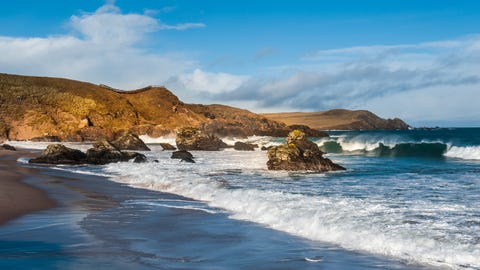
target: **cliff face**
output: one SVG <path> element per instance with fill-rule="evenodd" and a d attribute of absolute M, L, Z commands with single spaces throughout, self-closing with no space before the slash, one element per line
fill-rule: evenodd
<path fill-rule="evenodd" d="M 274 113 L 264 114 L 262 115 L 272 120 L 284 122 L 288 125 L 299 124 L 307 125 L 314 129 L 323 130 L 401 130 L 408 129 L 410 126 L 400 119 L 385 119 L 381 118 L 369 111 L 363 110 L 354 110 L 335 109 L 327 111 L 307 113 L 302 112 L 284 113 Z"/>
<path fill-rule="evenodd" d="M 91 140 L 102 138 L 112 139 L 124 131 L 132 131 L 138 134 L 146 134 L 155 137 L 174 132 L 184 126 L 200 127 L 209 133 L 213 133 L 222 136 L 280 135 L 285 136 L 290 129 L 285 124 L 274 121 L 248 111 L 221 105 L 208 105 L 186 104 L 179 100 L 174 94 L 164 87 L 149 87 L 132 91 L 120 91 L 104 86 L 64 79 L 0 74 L 0 138 L 14 140 L 27 140 L 37 137 L 56 136 L 62 140 L 74 141 Z"/>
<path fill-rule="evenodd" d="M 201 123 L 200 128 L 206 133 L 211 133 L 216 134 L 219 136 L 248 136 L 252 134 L 263 136 L 277 136 L 281 137 L 287 135 L 290 129 L 285 124 L 265 118 L 246 110 L 217 104 L 211 105 L 196 105 L 190 105 L 190 109 L 199 114 L 208 118 L 210 120 Z"/>

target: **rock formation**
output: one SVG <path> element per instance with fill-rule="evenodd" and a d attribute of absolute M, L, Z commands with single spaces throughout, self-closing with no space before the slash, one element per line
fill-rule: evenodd
<path fill-rule="evenodd" d="M 316 144 L 308 140 L 306 134 L 298 130 L 294 130 L 287 135 L 286 144 L 272 147 L 267 152 L 268 159 L 267 166 L 269 170 L 305 171 L 312 171 L 321 172 L 330 171 L 345 170 L 345 168 L 339 165 L 334 163 L 329 159 L 322 156 L 323 154 Z"/>
<path fill-rule="evenodd" d="M 42 152 L 41 156 L 33 159 L 29 160 L 29 163 L 52 164 L 81 164 L 85 163 L 86 154 L 79 150 L 75 149 L 69 148 L 61 144 L 52 144 L 47 146 L 47 148 Z"/>
<path fill-rule="evenodd" d="M 188 151 L 193 150 L 212 151 L 216 151 L 229 146 L 220 139 L 214 135 L 208 135 L 201 131 L 197 128 L 191 127 L 185 127 L 180 129 L 177 133 L 176 142 L 177 148 L 180 150 L 186 150 Z"/>
<path fill-rule="evenodd" d="M 175 151 L 176 149 L 177 148 L 172 145 L 168 143 L 160 143 L 161 148 L 162 146 L 162 151 L 173 151 L 171 150 Z"/>
<path fill-rule="evenodd" d="M 251 144 L 240 142 L 236 142 L 234 145 L 234 149 L 240 151 L 255 151 L 253 150 L 259 146 L 257 145 Z"/>
<path fill-rule="evenodd" d="M 146 162 L 146 157 L 142 154 L 134 152 L 124 152 L 117 149 L 117 148 L 107 141 L 94 142 L 93 148 L 88 149 L 86 153 L 76 149 L 69 148 L 61 144 L 52 144 L 48 146 L 39 157 L 29 160 L 29 163 L 46 164 L 68 164 L 70 165 L 87 164 L 101 165 L 116 162 L 122 162 L 132 160 L 136 163 Z"/>
<path fill-rule="evenodd" d="M 195 163 L 193 155 L 189 152 L 185 150 L 181 150 L 173 152 L 172 153 L 171 158 L 174 159 L 179 159 L 183 161 L 185 161 L 191 163 Z"/>
<path fill-rule="evenodd" d="M 207 121 L 201 123 L 199 127 L 205 134 L 214 134 L 223 137 L 236 137 L 243 138 L 254 135 L 262 136 L 285 137 L 293 128 L 287 126 L 283 123 L 270 120 L 257 114 L 252 113 L 250 111 L 217 104 L 211 105 L 205 105 L 191 104 L 190 108 L 195 112 L 206 117 Z M 324 133 L 322 133 L 305 126 L 305 129 L 312 133 L 319 133 L 318 137 L 329 136 Z"/>
<path fill-rule="evenodd" d="M 157 137 L 173 133 L 183 126 L 197 127 L 206 134 L 213 134 L 217 136 L 229 136 L 242 137 L 255 135 L 284 136 L 292 129 L 283 124 L 245 110 L 221 105 L 209 105 L 187 104 L 179 100 L 174 94 L 164 87 L 151 87 L 130 91 L 122 91 L 99 85 L 64 79 L 0 74 L 0 140 L 27 140 L 37 137 L 51 138 L 57 137 L 62 141 L 83 141 L 114 140 L 127 131 L 137 134 L 146 134 L 152 137 Z"/>
<path fill-rule="evenodd" d="M 2 144 L 1 146 L 0 144 L 0 150 L 16 151 L 16 148 L 10 145 L 6 144 Z"/>
<path fill-rule="evenodd" d="M 86 153 L 86 163 L 99 165 L 117 162 L 128 161 L 134 159 L 134 163 L 141 163 L 146 161 L 146 157 L 142 154 L 134 152 L 123 151 L 119 150 L 116 146 L 111 143 L 107 141 L 98 141 L 93 144 L 93 148 L 88 149 Z"/>
<path fill-rule="evenodd" d="M 128 133 L 111 142 L 111 144 L 115 146 L 117 149 L 122 150 L 127 150 L 146 151 L 150 151 L 150 147 L 149 149 L 144 142 L 136 135 L 132 133 Z"/>
<path fill-rule="evenodd" d="M 287 127 L 292 131 L 295 130 L 299 130 L 306 134 L 307 137 L 326 137 L 330 136 L 326 133 L 315 129 L 313 129 L 306 125 L 291 125 Z"/>

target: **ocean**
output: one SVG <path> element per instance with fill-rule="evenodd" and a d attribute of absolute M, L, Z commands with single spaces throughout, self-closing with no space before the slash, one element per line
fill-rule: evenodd
<path fill-rule="evenodd" d="M 90 226 L 90 235 L 100 234 L 104 236 L 115 233 L 102 230 L 100 215 L 109 220 L 122 219 L 129 215 L 136 216 L 138 208 L 143 210 L 138 231 L 151 231 L 156 221 L 155 216 L 166 209 L 185 214 L 182 218 L 196 220 L 192 226 L 207 231 L 224 231 L 218 240 L 225 245 L 216 246 L 211 238 L 210 248 L 193 241 L 191 249 L 201 247 L 205 252 L 196 251 L 194 263 L 176 261 L 172 265 L 162 264 L 162 268 L 203 269 L 282 269 L 283 262 L 291 269 L 307 269 L 318 269 L 480 269 L 480 128 L 451 128 L 447 129 L 393 131 L 329 131 L 330 138 L 312 138 L 331 160 L 347 168 L 346 172 L 310 173 L 268 171 L 266 167 L 267 157 L 264 151 L 243 152 L 230 149 L 216 152 L 192 151 L 196 164 L 170 159 L 171 152 L 161 150 L 158 142 L 174 142 L 173 138 L 143 138 L 152 148 L 152 152 L 145 152 L 150 162 L 142 164 L 117 163 L 100 166 L 59 166 L 54 169 L 71 173 L 108 177 L 111 181 L 134 188 L 136 195 L 128 200 L 128 191 L 121 203 L 123 212 L 110 210 L 84 216 L 77 223 Z M 136 248 L 161 256 L 192 258 L 191 251 L 186 247 L 175 249 L 160 248 L 158 242 L 146 240 Z M 241 141 L 267 146 L 283 143 L 283 138 L 251 137 Z M 173 235 L 169 242 L 190 241 L 182 238 L 182 232 L 188 231 L 188 227 L 181 229 L 177 239 Z M 213 250 L 228 253 L 221 260 L 210 254 Z M 17 146 L 41 148 L 42 144 L 12 143 Z M 262 256 L 248 255 L 252 249 L 263 250 Z M 236 251 L 228 250 L 231 244 L 241 242 Z M 285 263 L 292 258 L 300 261 L 293 265 Z M 239 257 L 247 261 L 238 264 Z M 239 232 L 246 236 L 235 238 Z M 231 138 L 226 141 L 231 144 L 235 139 Z M 171 226 L 174 234 L 177 226 Z M 154 264 L 155 258 L 151 258 L 149 262 Z M 86 145 L 75 146 L 86 149 Z"/>

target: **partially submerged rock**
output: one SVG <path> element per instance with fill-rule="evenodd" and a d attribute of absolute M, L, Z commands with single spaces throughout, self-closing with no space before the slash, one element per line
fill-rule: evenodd
<path fill-rule="evenodd" d="M 184 127 L 178 131 L 176 139 L 176 145 L 179 150 L 193 150 L 216 151 L 229 146 L 217 137 L 213 135 L 209 135 L 202 132 L 197 128 L 189 127 Z"/>
<path fill-rule="evenodd" d="M 69 148 L 61 144 L 52 144 L 47 146 L 47 148 L 42 152 L 41 156 L 33 159 L 29 160 L 29 163 L 52 164 L 83 164 L 86 158 L 86 154 L 79 150 L 75 149 Z"/>
<path fill-rule="evenodd" d="M 81 164 L 89 164 L 100 165 L 117 162 L 122 162 L 132 160 L 136 163 L 147 162 L 146 156 L 142 154 L 134 152 L 124 152 L 119 150 L 113 145 L 107 141 L 100 141 L 93 144 L 93 148 L 88 149 L 86 153 L 76 149 L 69 148 L 61 144 L 54 144 L 50 145 L 42 152 L 41 156 L 30 160 L 29 163 L 50 164 L 68 164 L 72 165 Z"/>
<path fill-rule="evenodd" d="M 117 162 L 121 162 L 128 161 L 134 159 L 135 163 L 146 162 L 146 157 L 142 154 L 134 152 L 128 152 L 120 151 L 116 146 L 111 143 L 107 141 L 100 141 L 94 143 L 92 148 L 88 149 L 86 155 L 86 163 L 99 165 Z"/>
<path fill-rule="evenodd" d="M 268 159 L 267 166 L 269 170 L 305 171 L 316 171 L 321 172 L 330 171 L 345 170 L 345 168 L 339 165 L 334 163 L 329 159 L 323 157 L 323 152 L 318 147 L 318 145 L 308 140 L 306 134 L 299 130 L 294 130 L 287 135 L 286 144 L 272 147 L 267 151 Z"/>
<path fill-rule="evenodd" d="M 234 147 L 235 150 L 242 151 L 254 151 L 254 149 L 258 147 L 258 145 L 252 144 L 241 142 L 235 142 Z"/>
<path fill-rule="evenodd" d="M 160 147 L 161 146 L 163 151 L 170 151 L 174 150 L 173 151 L 177 149 L 177 148 L 172 145 L 168 143 L 160 143 Z"/>
<path fill-rule="evenodd" d="M 150 150 L 142 140 L 136 135 L 132 133 L 128 133 L 111 142 L 114 146 L 120 150 L 126 150 L 145 151 L 150 151 Z"/>
<path fill-rule="evenodd" d="M 171 158 L 174 159 L 180 159 L 183 161 L 189 162 L 191 163 L 195 163 L 193 155 L 189 152 L 185 150 L 181 150 L 173 152 Z"/>
<path fill-rule="evenodd" d="M 12 146 L 7 144 L 4 144 L 0 146 L 0 149 L 12 151 L 16 151 L 16 148 Z"/>
<path fill-rule="evenodd" d="M 307 137 L 328 137 L 330 136 L 326 133 L 315 129 L 313 129 L 306 125 L 300 125 L 296 124 L 298 125 L 291 125 L 287 127 L 292 131 L 297 130 L 299 130 L 306 134 Z"/>

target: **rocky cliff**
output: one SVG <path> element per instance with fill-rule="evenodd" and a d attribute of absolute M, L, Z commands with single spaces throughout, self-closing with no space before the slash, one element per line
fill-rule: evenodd
<path fill-rule="evenodd" d="M 114 139 L 127 130 L 137 134 L 146 134 L 156 137 L 176 132 L 179 128 L 187 126 L 198 127 L 207 133 L 222 136 L 243 136 L 260 135 L 285 136 L 293 129 L 282 123 L 272 120 L 245 110 L 221 105 L 209 105 L 187 104 L 179 100 L 174 94 L 164 87 L 148 87 L 132 91 L 122 91 L 105 86 L 65 79 L 0 74 L 0 139 L 21 140 L 27 140 L 40 137 L 47 138 L 57 138 L 64 141 L 92 141 L 102 139 Z"/>
<path fill-rule="evenodd" d="M 384 119 L 367 110 L 355 110 L 336 109 L 325 111 L 307 113 L 309 112 L 276 113 L 262 114 L 264 116 L 272 120 L 279 121 L 291 125 L 300 124 L 307 125 L 313 129 L 324 130 L 401 130 L 408 129 L 410 126 L 400 119 L 399 118 L 389 119 Z"/>

